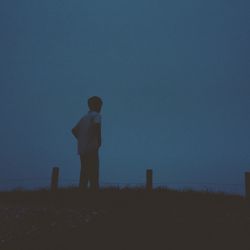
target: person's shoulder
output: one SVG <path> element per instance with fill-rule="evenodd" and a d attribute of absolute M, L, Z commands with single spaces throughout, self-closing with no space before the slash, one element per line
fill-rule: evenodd
<path fill-rule="evenodd" d="M 88 118 L 89 120 L 89 116 L 90 115 L 86 114 L 84 115 L 80 118 L 80 119 L 78 123 L 85 123 Z"/>
<path fill-rule="evenodd" d="M 91 112 L 93 119 L 94 122 L 97 123 L 101 123 L 102 117 L 100 113 L 96 112 Z"/>

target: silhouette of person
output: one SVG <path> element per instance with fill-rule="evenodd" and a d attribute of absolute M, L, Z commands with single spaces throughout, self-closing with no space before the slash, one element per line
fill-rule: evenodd
<path fill-rule="evenodd" d="M 80 159 L 81 166 L 79 186 L 82 190 L 88 188 L 88 183 L 90 189 L 95 190 L 99 190 L 99 157 L 98 152 L 101 145 L 101 116 L 100 114 L 103 102 L 101 98 L 97 96 L 93 96 L 88 99 L 88 104 L 89 110 L 87 114 L 83 116 L 80 120 L 72 130 L 73 134 L 77 140 L 78 152 Z"/>

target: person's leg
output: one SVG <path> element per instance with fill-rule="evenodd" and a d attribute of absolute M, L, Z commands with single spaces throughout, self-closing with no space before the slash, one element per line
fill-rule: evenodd
<path fill-rule="evenodd" d="M 88 181 L 87 164 L 87 157 L 84 155 L 80 155 L 80 159 L 81 165 L 80 173 L 79 188 L 84 189 L 88 188 L 87 187 Z"/>
<path fill-rule="evenodd" d="M 90 170 L 90 174 L 89 178 L 90 182 L 90 188 L 93 190 L 98 190 L 99 188 L 99 160 L 98 149 L 97 151 L 91 152 L 89 159 Z"/>

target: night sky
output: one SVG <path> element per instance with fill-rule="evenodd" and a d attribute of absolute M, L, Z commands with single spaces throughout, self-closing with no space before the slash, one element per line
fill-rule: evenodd
<path fill-rule="evenodd" d="M 104 101 L 103 112 L 103 146 L 100 152 L 101 162 L 101 184 L 116 183 L 139 184 L 144 182 L 146 168 L 154 169 L 154 181 L 159 184 L 177 187 L 211 188 L 240 193 L 244 190 L 244 171 L 250 171 L 250 14 L 250 2 L 246 0 L 203 0 L 105 0 L 28 0 L 0 0 L 0 112 L 1 116 L 0 129 L 0 189 L 41 187 L 49 185 L 52 166 L 60 166 L 60 186 L 77 185 L 80 168 L 79 158 L 76 152 L 76 142 L 70 130 L 87 111 L 87 98 L 93 95 L 100 95 Z"/>

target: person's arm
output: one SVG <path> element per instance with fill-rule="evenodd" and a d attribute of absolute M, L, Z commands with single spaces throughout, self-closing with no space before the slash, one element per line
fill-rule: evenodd
<path fill-rule="evenodd" d="M 71 131 L 75 138 L 77 139 L 78 135 L 79 128 L 78 124 L 74 127 L 73 127 Z"/>
<path fill-rule="evenodd" d="M 97 136 L 98 143 L 98 147 L 100 147 L 102 142 L 101 141 L 101 124 L 99 123 L 95 123 L 94 126 L 95 133 Z"/>
<path fill-rule="evenodd" d="M 98 147 L 100 147 L 102 142 L 101 135 L 101 115 L 99 115 L 95 117 L 94 120 L 94 132 L 97 137 L 98 145 Z"/>

